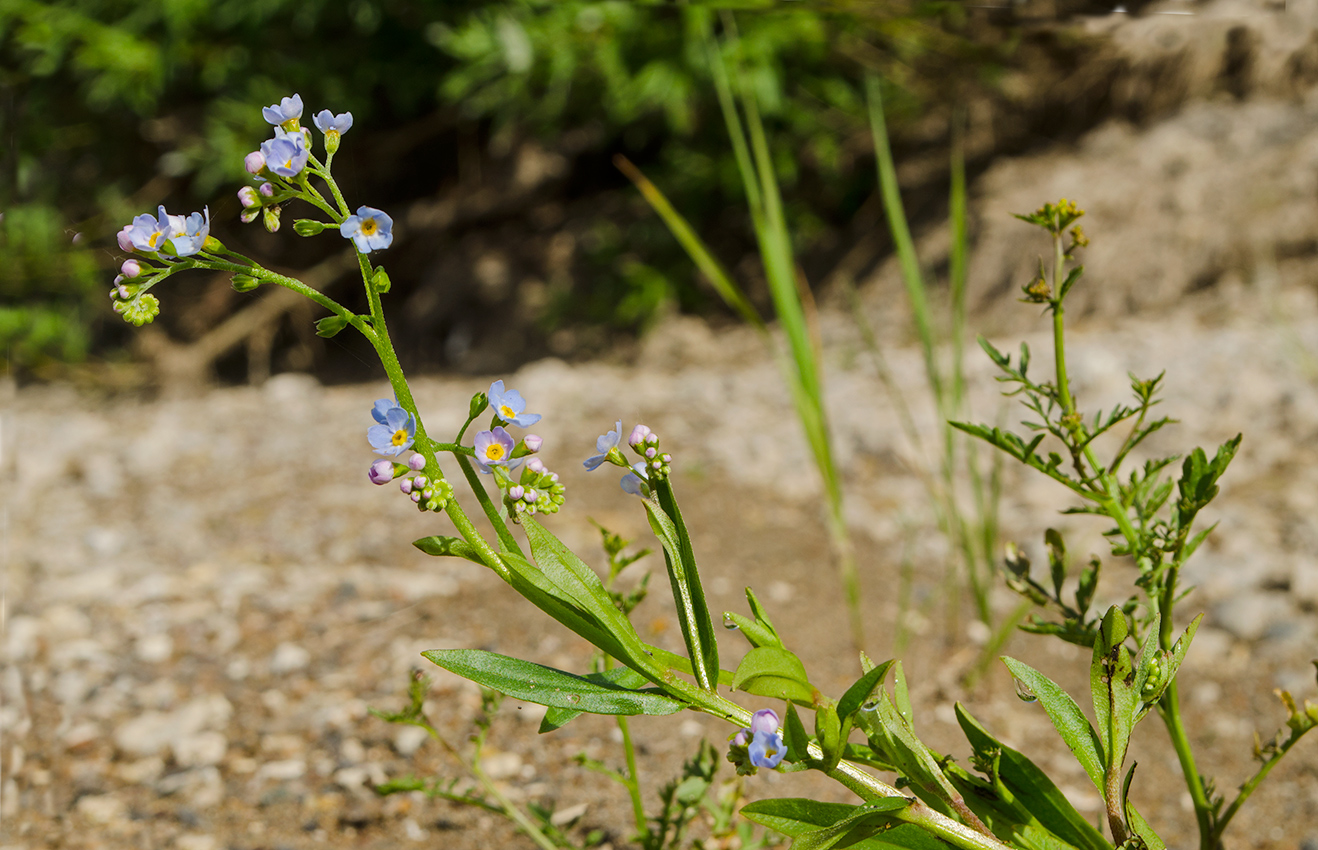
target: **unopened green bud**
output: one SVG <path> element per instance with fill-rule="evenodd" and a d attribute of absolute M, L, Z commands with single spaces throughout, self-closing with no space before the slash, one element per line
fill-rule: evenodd
<path fill-rule="evenodd" d="M 340 146 L 341 140 L 341 134 L 338 130 L 331 129 L 325 133 L 325 148 L 328 154 L 332 155 L 336 153 Z"/>
<path fill-rule="evenodd" d="M 144 294 L 128 302 L 123 302 L 122 314 L 125 320 L 138 327 L 151 322 L 159 314 L 159 300 L 151 294 Z"/>
<path fill-rule="evenodd" d="M 316 334 L 323 338 L 330 338 L 336 335 L 349 325 L 349 319 L 345 317 L 337 315 L 333 315 L 321 319 L 316 322 Z"/>
<path fill-rule="evenodd" d="M 213 236 L 207 235 L 202 246 L 202 250 L 211 253 L 217 253 L 224 250 L 223 244 Z"/>
<path fill-rule="evenodd" d="M 387 272 L 381 267 L 376 270 L 372 279 L 372 285 L 377 293 L 383 294 L 388 292 L 391 287 L 391 281 Z"/>
<path fill-rule="evenodd" d="M 257 288 L 262 281 L 250 275 L 242 273 L 237 273 L 231 279 L 231 284 L 234 290 L 241 293 L 249 292 Z"/>
<path fill-rule="evenodd" d="M 308 237 L 320 234 L 327 226 L 323 223 L 318 221 L 305 219 L 300 219 L 295 221 L 294 228 L 296 234 L 303 237 Z"/>
<path fill-rule="evenodd" d="M 469 417 L 473 420 L 488 408 L 488 398 L 485 392 L 477 392 L 471 399 L 469 405 Z"/>
<path fill-rule="evenodd" d="M 280 226 L 280 207 L 276 206 L 266 206 L 262 210 L 263 223 L 268 232 L 274 233 L 278 231 Z"/>

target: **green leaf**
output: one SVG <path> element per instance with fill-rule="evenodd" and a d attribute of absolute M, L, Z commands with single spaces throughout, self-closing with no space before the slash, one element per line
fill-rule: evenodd
<path fill-rule="evenodd" d="M 610 670 L 585 676 L 586 680 L 601 684 L 613 685 L 635 690 L 643 687 L 648 682 L 643 675 L 627 667 L 616 667 Z M 542 734 L 562 728 L 569 722 L 584 713 L 582 710 L 557 707 L 549 707 L 541 722 L 538 732 Z"/>
<path fill-rule="evenodd" d="M 807 763 L 811 761 L 808 751 L 809 737 L 794 704 L 788 701 L 786 707 L 783 730 L 785 743 L 788 749 L 787 760 L 798 763 Z"/>
<path fill-rule="evenodd" d="M 823 762 L 821 769 L 826 772 L 833 770 L 840 762 L 845 744 L 843 728 L 835 706 L 829 705 L 819 705 L 815 711 L 815 727 L 816 737 L 823 752 Z M 846 727 L 849 732 L 850 723 Z"/>
<path fill-rule="evenodd" d="M 453 556 L 460 557 L 484 566 L 484 563 L 474 547 L 459 538 L 435 535 L 414 540 L 412 545 L 428 555 L 437 556 Z"/>
<path fill-rule="evenodd" d="M 1059 300 L 1065 299 L 1069 290 L 1080 278 L 1083 274 L 1084 270 L 1084 266 L 1077 266 L 1069 272 L 1062 285 L 1058 296 Z"/>
<path fill-rule="evenodd" d="M 693 668 L 690 659 L 653 645 L 645 644 L 645 651 L 656 661 L 668 668 L 694 676 Z M 733 680 L 733 672 L 721 669 L 718 680 L 719 684 L 731 688 Z"/>
<path fill-rule="evenodd" d="M 737 628 L 753 647 L 772 646 L 781 648 L 782 644 L 776 635 L 761 623 L 734 612 L 724 612 L 723 616 L 725 627 Z"/>
<path fill-rule="evenodd" d="M 582 609 L 590 613 L 612 636 L 616 643 L 627 648 L 622 654 L 609 653 L 630 666 L 644 665 L 646 659 L 641 642 L 629 620 L 618 608 L 597 574 L 551 533 L 530 516 L 524 516 L 522 523 L 538 567 L 545 576 Z"/>
<path fill-rule="evenodd" d="M 715 690 L 719 668 L 717 637 L 709 612 L 690 540 L 669 481 L 665 478 L 653 484 L 658 501 L 643 500 L 653 530 L 663 546 L 666 565 L 677 610 L 680 628 L 700 686 L 707 690 Z"/>
<path fill-rule="evenodd" d="M 838 704 L 838 715 L 845 721 L 850 719 L 870 698 L 876 688 L 881 684 L 894 661 L 888 660 L 870 670 L 849 687 Z"/>
<path fill-rule="evenodd" d="M 1015 804 L 1036 820 L 1041 827 L 1064 842 L 1084 850 L 1111 850 L 1111 845 L 1096 828 L 1079 813 L 1046 774 L 1027 757 L 995 738 L 958 702 L 955 707 L 959 724 L 980 761 L 990 760 L 995 754 L 999 782 L 1011 796 Z M 966 801 L 974 808 L 976 801 L 975 795 L 965 794 Z"/>
<path fill-rule="evenodd" d="M 595 680 L 519 659 L 481 650 L 428 650 L 421 655 L 443 668 L 508 696 L 546 706 L 571 709 L 589 713 L 611 715 L 669 715 L 685 708 L 684 704 L 654 689 L 634 690 L 611 683 L 601 677 Z"/>
<path fill-rule="evenodd" d="M 894 666 L 894 704 L 902 719 L 909 728 L 913 728 L 913 720 L 914 714 L 903 666 L 899 660 Z"/>
<path fill-rule="evenodd" d="M 732 688 L 760 696 L 787 700 L 808 706 L 813 704 L 815 691 L 808 681 L 805 669 L 799 658 L 788 650 L 777 647 L 755 647 L 744 657 L 734 674 Z"/>
<path fill-rule="evenodd" d="M 784 646 L 766 611 L 761 604 L 755 595 L 752 589 L 748 586 L 745 590 L 746 599 L 757 622 L 771 633 L 778 646 Z"/>
<path fill-rule="evenodd" d="M 1056 684 L 1033 668 L 1013 658 L 1003 657 L 1004 662 L 1013 676 L 1033 692 L 1049 717 L 1052 723 L 1100 792 L 1104 791 L 1104 758 L 1098 737 L 1074 700 Z"/>
<path fill-rule="evenodd" d="M 1054 589 L 1054 598 L 1060 599 L 1065 578 L 1065 557 L 1066 553 L 1065 544 L 1059 532 L 1055 529 L 1050 528 L 1045 531 L 1045 541 L 1048 552 L 1051 577 Z"/>
<path fill-rule="evenodd" d="M 1118 773 L 1123 762 L 1133 725 L 1138 696 L 1135 686 L 1135 668 L 1128 649 L 1124 644 L 1130 630 L 1124 612 L 1116 606 L 1112 606 L 1103 618 L 1094 646 L 1091 667 L 1091 691 L 1101 749 L 1106 755 L 1106 771 L 1110 776 Z"/>
<path fill-rule="evenodd" d="M 857 817 L 865 817 L 864 807 L 838 803 L 828 803 L 802 798 L 779 798 L 752 802 L 740 810 L 747 819 L 796 839 L 833 827 Z M 870 850 L 886 850 L 897 847 L 913 850 L 947 850 L 948 845 L 912 824 L 895 824 L 876 835 L 844 844 L 836 843 L 829 846 L 838 847 L 847 846 Z M 909 803 L 905 798 L 886 798 L 869 805 L 871 815 L 888 815 L 888 820 L 896 822 L 892 815 Z M 798 841 L 793 844 L 793 848 L 810 847 Z M 884 812 L 881 807 L 893 807 Z"/>

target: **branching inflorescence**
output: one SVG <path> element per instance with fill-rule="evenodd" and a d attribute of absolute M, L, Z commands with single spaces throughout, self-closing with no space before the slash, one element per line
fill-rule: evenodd
<path fill-rule="evenodd" d="M 1176 675 L 1200 620 L 1195 617 L 1178 637 L 1174 621 L 1182 568 L 1209 531 L 1191 529 L 1239 445 L 1238 436 L 1209 457 L 1197 448 L 1184 459 L 1176 482 L 1161 478 L 1175 458 L 1151 459 L 1126 474 L 1122 463 L 1170 419 L 1150 416 L 1162 378 L 1132 379 L 1135 404 L 1083 417 L 1067 379 L 1063 330 L 1064 300 L 1084 271 L 1067 263 L 1088 240 L 1075 222 L 1084 213 L 1065 200 L 1021 217 L 1051 234 L 1054 262 L 1023 286 L 1025 302 L 1043 305 L 1054 321 L 1053 379 L 1033 378 L 1026 346 L 1016 362 L 984 341 L 1010 393 L 1021 397 L 1033 417 L 1028 438 L 987 426 L 953 423 L 1067 487 L 1082 503 L 1069 512 L 1097 514 L 1111 520 L 1112 555 L 1130 558 L 1139 569 L 1139 594 L 1097 616 L 1089 613 L 1100 575 L 1097 559 L 1083 571 L 1072 599 L 1063 598 L 1067 556 L 1060 532 L 1047 531 L 1050 580 L 1037 581 L 1020 552 L 1008 553 L 1007 583 L 1059 619 L 1032 618 L 1025 628 L 1092 648 L 1091 683 L 1095 723 L 1050 679 L 1019 661 L 1004 659 L 1023 690 L 1043 707 L 1093 782 L 1106 810 L 1108 836 L 1088 822 L 1035 764 L 995 738 L 960 705 L 956 715 L 973 751 L 970 771 L 921 742 L 901 662 L 872 663 L 861 655 L 861 676 L 836 699 L 818 689 L 751 589 L 745 591 L 750 615 L 725 611 L 722 621 L 751 645 L 733 670 L 724 670 L 691 539 L 673 488 L 672 459 L 653 430 L 638 424 L 625 433 L 622 420 L 597 440 L 586 470 L 609 464 L 625 470 L 620 487 L 637 497 L 661 546 L 686 652 L 678 655 L 644 642 L 629 618 L 645 587 L 624 596 L 611 585 L 632 558 L 620 555 L 625 543 L 604 534 L 611 565 L 607 582 L 538 521 L 564 505 L 565 486 L 541 459 L 542 438 L 517 432 L 541 421 L 521 394 L 499 380 L 471 399 L 466 420 L 449 443 L 430 437 L 390 341 L 381 297 L 390 291 L 389 275 L 370 258 L 393 243 L 393 220 L 373 206 L 349 207 L 331 173 L 332 161 L 353 116 L 322 111 L 313 120 L 323 138 L 324 162 L 313 153 L 313 136 L 301 124 L 303 101 L 296 94 L 262 110 L 275 134 L 244 160 L 256 183 L 239 190 L 243 218 L 277 232 L 284 207 L 300 201 L 317 212 L 293 224 L 300 237 L 335 231 L 354 247 L 370 310 L 360 315 L 300 281 L 267 269 L 211 237 L 209 209 L 186 216 L 141 214 L 118 235 L 127 258 L 112 293 L 115 310 L 136 326 L 151 321 L 160 309 L 152 288 L 181 271 L 198 268 L 227 272 L 241 292 L 269 283 L 297 291 L 328 311 L 316 331 L 327 338 L 351 327 L 373 344 L 394 393 L 373 403 L 366 441 L 377 455 L 367 476 L 377 486 L 394 482 L 419 510 L 443 513 L 456 531 L 414 541 L 426 554 L 464 558 L 490 569 L 537 608 L 597 648 L 594 671 L 576 674 L 482 650 L 429 650 L 427 660 L 500 693 L 548 707 L 542 731 L 559 729 L 584 712 L 617 717 L 627 749 L 628 774 L 614 774 L 632 794 L 640 843 L 657 848 L 684 830 L 674 826 L 680 793 L 665 791 L 665 813 L 647 825 L 626 717 L 695 710 L 732 723 L 726 755 L 739 772 L 819 770 L 857 794 L 860 804 L 842 805 L 795 798 L 762 800 L 741 809 L 746 817 L 794 837 L 799 848 L 830 850 L 872 840 L 909 849 L 949 845 L 967 850 L 1164 847 L 1162 840 L 1131 803 L 1132 770 L 1123 772 L 1132 728 L 1147 713 L 1159 712 L 1177 750 L 1200 821 L 1202 850 L 1217 850 L 1227 823 L 1274 764 L 1318 721 L 1318 708 L 1285 698 L 1290 734 L 1259 750 L 1264 766 L 1225 810 L 1196 769 L 1177 703 Z M 439 461 L 456 465 L 495 532 L 488 540 L 466 516 Z M 750 711 L 727 698 L 731 690 L 784 706 Z M 504 810 L 545 849 L 557 846 L 526 817 Z M 1098 461 L 1098 440 L 1125 426 L 1107 463 Z M 488 427 L 467 437 L 470 426 L 488 413 Z M 898 775 L 893 785 L 877 777 L 874 769 Z M 711 768 L 694 769 L 707 789 Z M 417 709 L 403 719 L 422 724 Z M 814 713 L 810 730 L 801 713 Z"/>

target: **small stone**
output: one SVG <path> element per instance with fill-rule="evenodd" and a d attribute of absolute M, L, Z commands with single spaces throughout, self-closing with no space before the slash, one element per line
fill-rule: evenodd
<path fill-rule="evenodd" d="M 402 823 L 405 835 L 409 840 L 418 842 L 425 840 L 427 836 L 427 832 L 421 828 L 415 819 L 409 817 L 404 819 Z"/>
<path fill-rule="evenodd" d="M 306 772 L 306 762 L 299 759 L 288 759 L 268 762 L 262 765 L 258 770 L 256 775 L 257 779 L 266 779 L 280 781 L 290 781 L 302 777 Z"/>
<path fill-rule="evenodd" d="M 218 805 L 224 798 L 224 787 L 222 779 L 217 768 L 213 766 L 206 766 L 176 773 L 166 776 L 156 783 L 156 790 L 162 795 L 182 794 L 191 805 L 199 809 L 209 808 Z"/>
<path fill-rule="evenodd" d="M 349 765 L 358 764 L 364 761 L 366 757 L 366 752 L 365 748 L 357 738 L 346 738 L 339 747 L 339 754 L 341 761 Z M 404 727 L 407 728 L 418 728 L 416 727 Z"/>
<path fill-rule="evenodd" d="M 428 733 L 425 729 L 415 726 L 403 726 L 395 733 L 393 745 L 396 752 L 402 757 L 410 757 L 422 746 L 429 737 Z"/>
<path fill-rule="evenodd" d="M 226 736 L 218 731 L 207 731 L 177 739 L 171 745 L 175 760 L 181 767 L 199 767 L 218 764 L 222 761 L 227 751 L 228 743 Z"/>
<path fill-rule="evenodd" d="M 571 824 L 580 819 L 585 814 L 588 809 L 588 804 L 581 803 L 573 806 L 555 811 L 550 819 L 551 825 L 560 828 Z"/>
<path fill-rule="evenodd" d="M 115 771 L 116 775 L 123 781 L 130 784 L 150 784 L 160 777 L 164 770 L 164 763 L 161 758 L 154 756 L 118 765 Z"/>
<path fill-rule="evenodd" d="M 125 804 L 118 798 L 108 795 L 88 795 L 79 799 L 76 806 L 76 811 L 82 816 L 96 824 L 107 825 L 124 819 L 126 808 Z"/>
<path fill-rule="evenodd" d="M 333 774 L 333 781 L 345 790 L 356 791 L 364 789 L 369 774 L 364 767 L 354 766 L 340 769 Z"/>
<path fill-rule="evenodd" d="M 183 834 L 175 840 L 175 845 L 178 850 L 215 850 L 219 845 L 215 836 L 207 834 L 194 834 Z"/>
<path fill-rule="evenodd" d="M 168 660 L 173 654 L 174 645 L 171 637 L 165 633 L 156 633 L 142 637 L 136 642 L 135 653 L 138 659 L 147 663 L 160 663 Z"/>
<path fill-rule="evenodd" d="M 310 664 L 311 654 L 306 649 L 296 644 L 285 642 L 278 645 L 271 660 L 270 667 L 272 675 L 282 675 L 306 668 Z"/>
<path fill-rule="evenodd" d="M 516 753 L 510 752 L 491 753 L 481 760 L 481 764 L 486 773 L 493 779 L 507 779 L 520 774 L 523 764 L 522 757 Z"/>

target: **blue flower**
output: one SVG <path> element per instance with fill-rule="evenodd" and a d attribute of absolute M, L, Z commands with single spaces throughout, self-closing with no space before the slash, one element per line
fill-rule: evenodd
<path fill-rule="evenodd" d="M 365 253 L 388 248 L 392 242 L 392 218 L 381 210 L 362 205 L 357 210 L 357 214 L 346 218 L 340 226 L 340 233 L 345 238 L 353 240 L 358 251 Z"/>
<path fill-rule="evenodd" d="M 620 419 L 616 424 L 616 428 L 597 438 L 596 447 L 596 453 L 583 462 L 584 467 L 589 471 L 593 471 L 609 459 L 610 453 L 621 453 L 616 451 L 621 438 L 622 424 Z"/>
<path fill-rule="evenodd" d="M 262 114 L 265 120 L 272 125 L 279 126 L 289 122 L 296 121 L 301 117 L 303 110 L 303 103 L 300 95 L 295 93 L 292 97 L 283 97 L 280 102 L 262 109 Z"/>
<path fill-rule="evenodd" d="M 194 255 L 200 251 L 209 235 L 210 225 L 208 205 L 204 210 L 204 215 L 200 212 L 195 212 L 186 219 L 184 233 L 173 237 L 171 243 L 177 255 L 181 257 Z"/>
<path fill-rule="evenodd" d="M 512 455 L 515 443 L 512 438 L 502 426 L 497 426 L 491 430 L 478 432 L 474 438 L 475 459 L 482 472 L 491 473 L 491 466 L 508 466 L 513 459 Z"/>
<path fill-rule="evenodd" d="M 503 380 L 498 380 L 491 384 L 487 395 L 489 403 L 497 418 L 505 422 L 525 428 L 534 424 L 542 418 L 539 414 L 525 414 L 526 402 L 517 390 L 505 390 Z"/>
<path fill-rule="evenodd" d="M 633 464 L 632 471 L 623 476 L 620 482 L 621 488 L 626 492 L 630 494 L 643 497 L 647 495 L 648 489 L 648 476 L 646 470 L 646 463 L 642 461 Z"/>
<path fill-rule="evenodd" d="M 382 398 L 376 401 L 373 406 L 372 415 L 373 419 L 378 423 L 383 425 L 387 423 L 387 413 L 391 408 L 400 407 L 395 399 Z"/>
<path fill-rule="evenodd" d="M 750 763 L 757 767 L 772 769 L 778 767 L 787 752 L 782 737 L 778 732 L 756 732 L 748 748 L 748 752 Z"/>
<path fill-rule="evenodd" d="M 412 446 L 416 428 L 416 418 L 406 410 L 396 405 L 382 410 L 378 401 L 371 413 L 379 424 L 372 426 L 368 429 L 368 440 L 377 454 L 392 456 L 397 456 Z"/>
<path fill-rule="evenodd" d="M 143 214 L 134 218 L 133 222 L 126 231 L 127 239 L 135 250 L 145 253 L 155 253 L 160 251 L 168 240 L 186 234 L 186 220 L 181 216 L 167 214 L 163 204 L 158 209 L 158 217 L 153 217 L 149 214 Z"/>
<path fill-rule="evenodd" d="M 774 769 L 780 764 L 786 753 L 786 748 L 779 732 L 779 720 L 773 709 L 763 709 L 754 713 L 750 727 L 738 734 L 744 738 L 743 732 L 750 735 L 750 741 L 748 752 L 750 763 L 756 767 Z"/>
<path fill-rule="evenodd" d="M 331 133 L 342 134 L 347 132 L 353 124 L 353 116 L 349 111 L 335 116 L 327 109 L 317 114 L 313 119 L 316 127 L 323 133 L 327 135 Z"/>
<path fill-rule="evenodd" d="M 300 130 L 291 132 L 277 129 L 275 137 L 262 143 L 260 151 L 266 162 L 266 166 L 271 172 L 286 178 L 294 177 L 306 166 L 310 153 L 306 145 L 306 139 Z"/>

